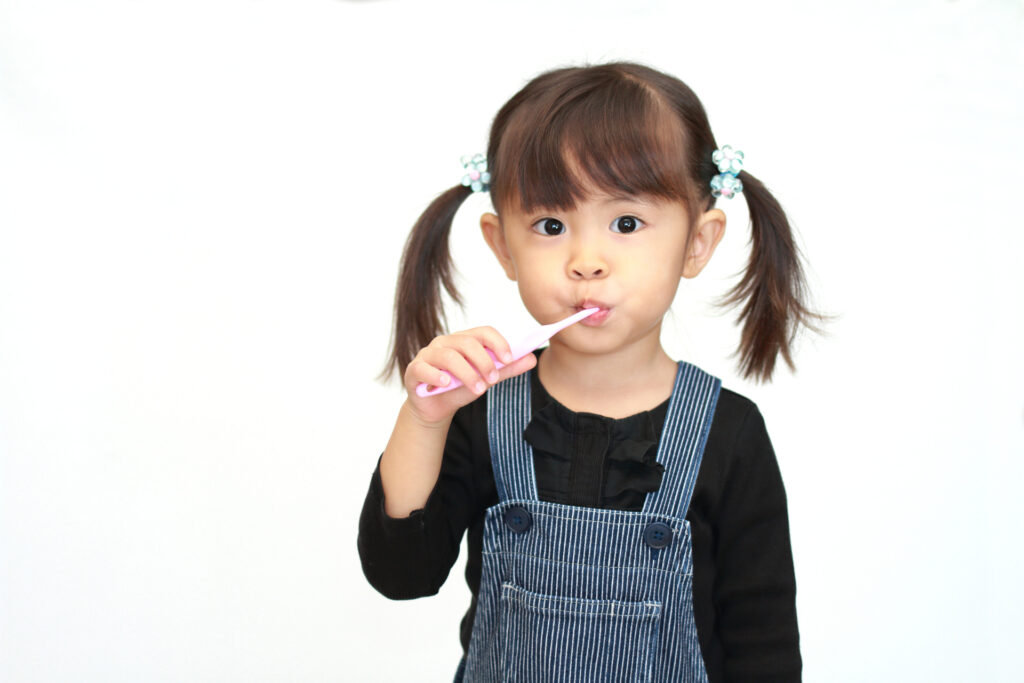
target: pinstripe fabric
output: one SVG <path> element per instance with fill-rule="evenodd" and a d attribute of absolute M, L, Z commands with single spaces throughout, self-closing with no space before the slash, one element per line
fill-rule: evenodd
<path fill-rule="evenodd" d="M 689 524 L 685 519 L 720 388 L 720 380 L 689 364 L 680 362 L 656 459 L 666 467 L 660 488 L 646 497 L 642 512 L 568 506 L 538 500 L 531 447 L 521 436 L 530 418 L 530 378 L 524 374 L 493 387 L 488 394 L 488 429 L 499 502 L 487 510 L 484 524 L 481 584 L 469 650 L 456 675 L 456 681 L 647 681 L 700 682 L 707 681 L 694 623 L 692 603 L 692 554 Z M 673 531 L 668 546 L 654 549 L 644 541 L 644 531 L 651 522 L 665 522 Z M 517 534 L 505 523 L 505 513 L 512 507 L 526 508 L 532 519 L 531 527 Z"/>
<path fill-rule="evenodd" d="M 685 516 L 694 487 L 721 385 L 720 381 L 691 364 L 680 362 L 676 380 L 658 450 L 657 461 L 665 466 L 665 478 L 657 491 L 646 496 L 642 512 Z"/>

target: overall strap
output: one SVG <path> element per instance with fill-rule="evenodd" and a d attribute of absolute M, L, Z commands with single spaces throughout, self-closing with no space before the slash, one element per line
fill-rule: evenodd
<path fill-rule="evenodd" d="M 656 459 L 666 468 L 659 489 L 647 494 L 643 508 L 645 513 L 683 518 L 687 514 L 721 386 L 721 380 L 690 364 L 680 360 L 659 444 Z"/>
<path fill-rule="evenodd" d="M 486 394 L 488 435 L 494 476 L 499 501 L 514 500 L 538 500 L 532 448 L 522 435 L 531 418 L 531 393 L 529 373 L 523 373 L 491 387 Z"/>

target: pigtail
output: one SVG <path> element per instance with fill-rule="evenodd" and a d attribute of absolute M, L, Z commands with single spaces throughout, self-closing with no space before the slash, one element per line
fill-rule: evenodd
<path fill-rule="evenodd" d="M 455 285 L 448 237 L 455 214 L 472 191 L 469 187 L 458 185 L 439 195 L 427 208 L 416 222 L 405 244 L 400 266 L 394 306 L 394 325 L 387 364 L 380 378 L 385 379 L 396 371 L 401 377 L 417 352 L 444 331 L 445 319 L 441 292 L 442 285 L 454 302 L 461 305 L 462 301 Z"/>
<path fill-rule="evenodd" d="M 806 304 L 807 288 L 799 253 L 787 218 L 780 204 L 762 183 L 744 170 L 740 175 L 752 225 L 751 251 L 749 261 L 742 278 L 721 300 L 720 305 L 730 306 L 745 302 L 738 317 L 743 324 L 740 344 L 735 355 L 739 355 L 742 376 L 765 382 L 771 379 L 777 358 L 780 354 L 792 372 L 795 368 L 791 352 L 799 328 L 803 326 L 820 333 L 820 328 L 814 324 L 825 317 L 810 310 Z"/>

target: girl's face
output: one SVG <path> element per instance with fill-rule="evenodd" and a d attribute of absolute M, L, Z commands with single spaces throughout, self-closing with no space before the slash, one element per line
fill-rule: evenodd
<path fill-rule="evenodd" d="M 689 227 L 686 207 L 680 202 L 648 197 L 614 197 L 601 192 L 591 192 L 571 210 L 537 210 L 527 213 L 515 208 L 503 211 L 501 217 L 486 213 L 480 221 L 485 236 L 509 278 L 517 282 L 524 304 L 535 319 L 547 325 L 585 308 L 597 306 L 602 310 L 560 334 L 556 339 L 586 353 L 610 353 L 643 341 L 660 340 L 661 320 L 673 301 L 681 277 L 695 277 L 705 265 L 724 232 L 725 214 L 716 208 L 698 217 L 689 255 L 684 254 Z"/>

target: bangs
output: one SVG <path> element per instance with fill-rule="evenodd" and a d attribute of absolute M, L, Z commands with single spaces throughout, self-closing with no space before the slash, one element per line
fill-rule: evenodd
<path fill-rule="evenodd" d="M 599 79 L 590 78 L 521 103 L 508 122 L 491 167 L 496 208 L 519 205 L 526 213 L 539 208 L 570 209 L 596 189 L 613 197 L 648 196 L 682 201 L 691 206 L 686 161 L 686 142 L 679 116 L 646 85 L 616 72 Z"/>

